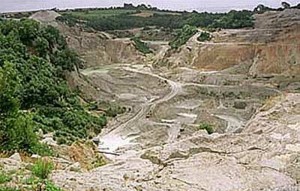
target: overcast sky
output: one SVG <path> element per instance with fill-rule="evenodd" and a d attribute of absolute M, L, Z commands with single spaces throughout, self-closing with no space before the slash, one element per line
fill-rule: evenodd
<path fill-rule="evenodd" d="M 7 12 L 18 11 L 33 10 L 49 8 L 54 8 L 54 7 L 62 9 L 68 8 L 89 7 L 100 7 L 121 6 L 125 3 L 141 4 L 142 3 L 146 4 L 150 4 L 157 7 L 166 9 L 179 10 L 192 10 L 218 12 L 222 12 L 227 11 L 233 9 L 253 9 L 256 5 L 260 4 L 264 4 L 268 6 L 275 7 L 279 7 L 281 3 L 281 0 L 124 0 L 62 0 L 0 0 L 0 12 Z M 299 0 L 286 0 L 293 5 L 300 3 Z"/>

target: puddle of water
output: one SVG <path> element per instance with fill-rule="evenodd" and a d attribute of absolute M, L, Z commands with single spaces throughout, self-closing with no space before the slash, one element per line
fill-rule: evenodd
<path fill-rule="evenodd" d="M 130 145 L 134 145 L 135 143 L 130 142 L 137 137 L 132 137 L 122 138 L 121 136 L 117 135 L 106 135 L 101 138 L 100 139 L 99 150 L 102 151 L 110 153 L 114 153 L 119 148 Z"/>
<path fill-rule="evenodd" d="M 121 94 L 117 95 L 118 98 L 122 100 L 132 100 L 137 98 L 138 96 L 134 94 L 126 93 Z"/>
<path fill-rule="evenodd" d="M 195 114 L 181 113 L 176 114 L 183 117 L 192 118 L 197 118 L 197 115 Z"/>

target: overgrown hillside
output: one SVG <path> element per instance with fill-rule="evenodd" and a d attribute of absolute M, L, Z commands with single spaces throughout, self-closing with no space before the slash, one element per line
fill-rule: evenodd
<path fill-rule="evenodd" d="M 195 11 L 193 12 L 177 12 L 167 11 L 145 6 L 138 6 L 136 7 L 133 6 L 129 7 L 124 7 L 104 9 L 82 10 L 83 9 L 61 12 L 62 16 L 57 19 L 72 26 L 79 24 L 87 28 L 92 28 L 99 31 L 114 30 L 119 30 L 130 29 L 140 27 L 154 26 L 173 29 L 181 28 L 186 25 L 189 25 L 197 27 L 214 28 L 236 28 L 253 27 L 253 17 L 252 19 L 253 12 L 249 11 L 231 11 L 228 13 L 199 13 Z"/>
<path fill-rule="evenodd" d="M 41 129 L 43 133 L 54 132 L 55 140 L 59 143 L 71 143 L 76 140 L 85 138 L 96 135 L 106 123 L 106 119 L 104 115 L 93 115 L 86 111 L 79 101 L 78 92 L 73 92 L 69 89 L 65 80 L 65 75 L 76 68 L 80 61 L 76 54 L 68 48 L 64 39 L 60 34 L 58 30 L 50 26 L 42 26 L 37 22 L 25 19 L 20 21 L 8 20 L 0 20 L 0 27 L 0 127 L 0 151 L 15 151 L 15 150 L 41 154 L 51 154 L 51 151 L 46 146 L 39 143 L 39 139 L 35 132 Z"/>

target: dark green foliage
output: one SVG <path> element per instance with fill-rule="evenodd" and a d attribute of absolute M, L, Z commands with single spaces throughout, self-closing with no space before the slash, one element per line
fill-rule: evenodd
<path fill-rule="evenodd" d="M 198 41 L 202 42 L 206 41 L 210 41 L 212 37 L 211 37 L 210 33 L 206 32 L 201 32 L 201 33 L 197 39 Z"/>
<path fill-rule="evenodd" d="M 19 86 L 20 81 L 17 74 L 17 71 L 11 63 L 7 62 L 5 62 L 3 67 L 0 68 L 0 120 L 1 118 L 0 124 L 8 117 L 15 115 L 18 111 L 19 107 L 19 102 L 17 98 L 16 97 Z"/>
<path fill-rule="evenodd" d="M 197 33 L 197 31 L 198 31 L 196 27 L 191 26 L 187 25 L 185 25 L 178 33 L 175 39 L 174 40 L 170 42 L 170 45 L 172 49 L 176 49 L 185 44 L 191 37 Z"/>
<path fill-rule="evenodd" d="M 212 125 L 206 123 L 202 123 L 199 125 L 199 129 L 204 130 L 206 130 L 208 134 L 210 134 L 214 133 L 214 130 Z"/>
<path fill-rule="evenodd" d="M 229 28 L 233 29 L 249 27 L 253 27 L 254 25 L 254 20 L 252 16 L 253 13 L 250 11 L 230 11 L 230 12 L 219 19 L 217 20 L 208 27 L 213 28 L 224 28 L 229 29 Z"/>
<path fill-rule="evenodd" d="M 285 2 L 281 2 L 281 4 L 284 9 L 288 9 L 292 7 L 291 6 L 289 3 Z"/>
<path fill-rule="evenodd" d="M 131 38 L 131 39 L 134 43 L 137 50 L 138 50 L 144 54 L 147 54 L 152 53 L 152 52 L 149 47 L 148 47 L 146 43 L 142 42 L 139 38 L 135 37 Z"/>
<path fill-rule="evenodd" d="M 300 9 L 300 3 L 298 4 L 296 4 L 298 5 L 291 7 L 295 9 Z"/>
<path fill-rule="evenodd" d="M 102 127 L 106 124 L 106 120 L 104 116 L 94 116 L 89 113 L 81 106 L 77 95 L 68 88 L 65 78 L 66 71 L 71 71 L 81 63 L 77 55 L 67 47 L 64 38 L 60 35 L 58 30 L 50 26 L 43 27 L 33 20 L 22 20 L 18 21 L 10 20 L 4 20 L 0 22 L 0 128 L 0 150 L 12 151 L 19 150 L 31 153 L 37 153 L 42 155 L 52 153 L 45 145 L 39 144 L 35 131 L 42 129 L 45 133 L 54 131 L 58 138 L 64 136 L 66 141 L 71 144 L 74 140 L 86 138 L 90 134 L 99 133 Z"/>
<path fill-rule="evenodd" d="M 71 12 L 61 13 L 64 15 L 60 17 L 59 16 L 58 20 L 66 23 L 71 26 L 73 26 L 77 23 L 86 27 L 90 27 L 96 30 L 102 31 L 105 30 L 121 30 L 134 28 L 141 27 L 154 26 L 175 29 L 181 28 L 185 25 L 189 25 L 197 27 L 214 28 L 212 27 L 223 28 L 238 28 L 249 27 L 253 26 L 253 20 L 251 11 L 232 11 L 228 13 L 211 13 L 203 12 L 205 13 L 189 12 L 177 12 L 176 14 L 172 14 L 173 12 L 155 10 L 141 6 L 140 8 L 137 7 L 133 7 L 127 10 L 123 8 L 124 9 L 112 9 L 98 10 L 93 10 L 86 12 L 88 10 L 81 11 L 79 10 Z M 148 11 L 152 11 L 153 15 L 154 16 L 146 17 L 135 16 L 135 14 L 140 12 L 146 9 L 148 9 Z"/>
<path fill-rule="evenodd" d="M 18 92 L 21 87 L 20 82 L 16 68 L 11 63 L 5 62 L 3 66 L 0 69 L 0 133 L 0 151 L 6 150 L 10 151 L 19 150 L 28 152 L 33 153 L 37 153 L 45 155 L 47 154 L 51 154 L 51 151 L 45 146 L 39 143 L 36 135 L 33 130 L 34 124 L 31 117 L 28 113 L 24 113 L 19 111 L 20 107 L 19 101 L 17 97 L 18 96 Z"/>

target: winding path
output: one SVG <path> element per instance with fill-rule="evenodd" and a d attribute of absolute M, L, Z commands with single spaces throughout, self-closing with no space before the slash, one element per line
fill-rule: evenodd
<path fill-rule="evenodd" d="M 136 137 L 130 137 L 122 135 L 126 129 L 137 124 L 137 121 L 143 118 L 147 118 L 145 116 L 157 106 L 155 105 L 168 101 L 174 97 L 180 92 L 182 88 L 182 84 L 165 78 L 151 72 L 135 69 L 128 66 L 124 67 L 116 66 L 128 71 L 133 72 L 151 76 L 159 79 L 164 81 L 168 83 L 171 89 L 169 93 L 162 97 L 158 99 L 150 101 L 140 105 L 137 113 L 129 118 L 129 119 L 120 125 L 113 127 L 107 132 L 103 134 L 99 135 L 101 142 L 99 146 L 100 152 L 107 153 L 116 153 L 116 150 L 120 147 L 126 146 L 134 143 L 130 141 Z M 98 72 L 102 72 L 102 70 L 93 70 L 89 69 L 80 73 L 87 75 Z"/>

